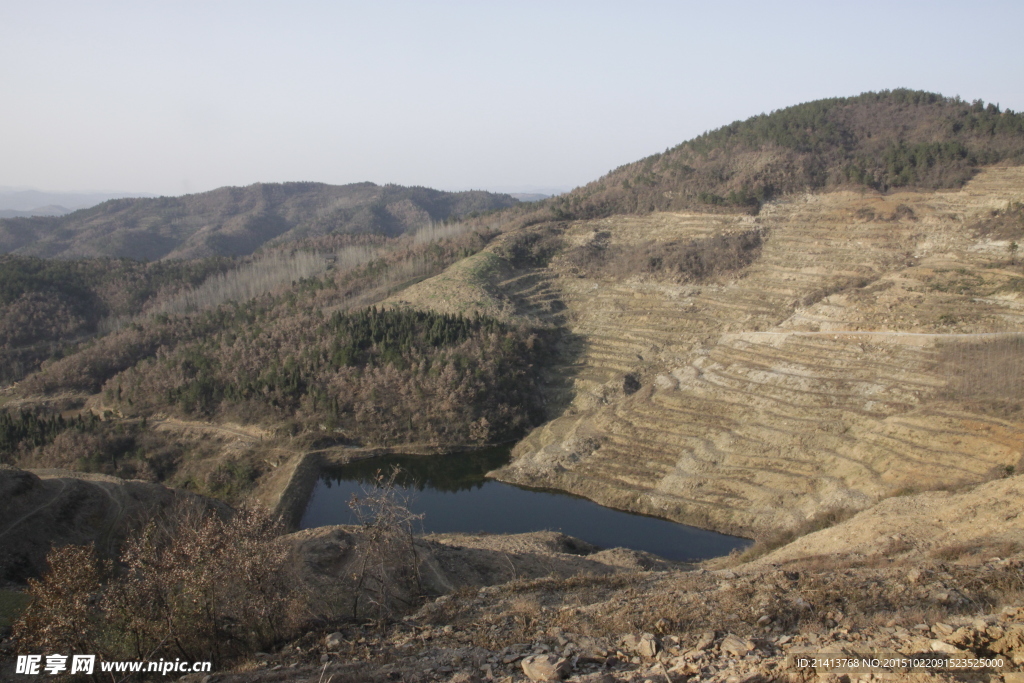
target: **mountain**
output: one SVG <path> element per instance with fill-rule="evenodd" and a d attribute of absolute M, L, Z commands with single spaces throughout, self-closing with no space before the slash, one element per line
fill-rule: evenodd
<path fill-rule="evenodd" d="M 549 198 L 549 197 L 553 195 L 538 193 L 512 193 L 511 196 L 522 202 L 534 202 Z"/>
<path fill-rule="evenodd" d="M 333 233 L 374 233 L 393 236 L 454 218 L 486 212 L 515 205 L 517 201 L 510 196 L 478 191 L 451 193 L 421 187 L 379 186 L 369 182 L 339 186 L 311 183 L 257 184 L 245 187 L 226 187 L 204 193 L 175 197 L 116 199 L 65 216 L 0 219 L 0 253 L 15 253 L 49 258 L 124 257 L 137 259 L 194 258 L 217 255 L 248 255 L 269 241 L 277 243 Z"/>
<path fill-rule="evenodd" d="M 91 207 L 108 200 L 129 197 L 143 197 L 151 195 L 122 192 L 53 192 L 22 188 L 0 186 L 0 217 L 8 217 L 2 212 L 13 211 L 37 215 L 57 215 L 58 212 L 46 209 L 58 208 L 63 209 L 58 213 L 67 213 L 74 210 Z"/>
<path fill-rule="evenodd" d="M 619 548 L 570 558 L 591 548 L 553 536 L 449 535 L 414 541 L 412 517 L 385 477 L 362 501 L 375 511 L 364 530 L 324 527 L 286 536 L 244 511 L 235 527 L 162 514 L 120 558 L 130 570 L 104 576 L 87 548 L 68 546 L 51 556 L 49 577 L 20 594 L 0 589 L 0 659 L 11 663 L 19 653 L 127 646 L 170 658 L 168 632 L 208 634 L 222 674 L 256 681 L 321 677 L 473 679 L 480 661 L 489 678 L 517 679 L 539 661 L 581 680 L 807 680 L 795 657 L 813 651 L 921 653 L 1024 664 L 1024 551 L 1024 267 L 1017 252 L 1024 241 L 1024 136 L 1017 113 L 925 93 L 897 91 L 801 105 L 719 129 L 561 196 L 475 218 L 457 195 L 368 184 L 335 189 L 350 208 L 319 204 L 316 185 L 232 187 L 195 197 L 114 203 L 94 216 L 116 216 L 124 233 L 166 230 L 182 239 L 171 254 L 201 253 L 231 236 L 297 240 L 247 257 L 154 261 L 0 256 L 0 410 L 0 520 L 0 572 L 17 583 L 33 575 L 48 542 L 95 540 L 113 555 L 121 520 L 135 520 L 136 494 L 159 503 L 187 497 L 155 487 L 156 483 L 233 503 L 252 501 L 298 520 L 326 463 L 401 454 L 445 453 L 518 439 L 508 464 L 488 475 L 518 485 L 569 492 L 612 507 L 756 538 L 750 549 L 689 571 Z M 432 197 L 463 219 L 396 238 L 408 226 Z M 352 620 L 368 602 L 387 608 L 396 604 L 387 629 Z M 296 572 L 280 570 L 286 586 L 254 579 L 278 571 L 288 542 Z M 450 595 L 432 601 L 421 593 L 434 579 Z M 110 639 L 121 623 L 132 625 L 136 640 Z M 1 629 L 31 602 L 9 639 Z M 27 559 L 3 562 L 8 547 Z M 52 244 L 75 235 L 47 232 Z M 136 656 L 106 652 L 107 662 Z M 386 233 L 352 237 L 348 229 Z"/>
<path fill-rule="evenodd" d="M 958 187 L 971 178 L 978 167 L 1001 162 L 1024 163 L 1024 115 L 979 101 L 968 102 L 927 92 L 902 89 L 808 102 L 726 125 L 663 152 L 615 169 L 602 178 L 545 203 L 546 210 L 556 218 L 594 218 L 616 214 L 687 209 L 754 212 L 764 201 L 795 192 L 851 187 L 884 191 L 897 188 L 930 189 Z"/>
<path fill-rule="evenodd" d="M 51 205 L 41 206 L 28 210 L 0 209 L 0 219 L 9 218 L 25 217 L 44 216 L 60 216 L 71 212 L 72 210 L 60 205 L 50 204 Z"/>

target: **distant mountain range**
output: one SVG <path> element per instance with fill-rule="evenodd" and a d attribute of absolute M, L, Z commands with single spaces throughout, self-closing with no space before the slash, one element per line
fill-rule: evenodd
<path fill-rule="evenodd" d="M 0 210 L 0 218 L 11 218 L 41 216 L 57 216 L 64 215 L 71 212 L 72 210 L 59 205 L 47 205 L 24 211 L 9 209 L 4 209 Z"/>
<path fill-rule="evenodd" d="M 367 182 L 340 186 L 312 183 L 256 184 L 245 187 L 226 187 L 204 193 L 173 197 L 115 199 L 61 216 L 10 217 L 0 220 L 0 252 L 59 258 L 102 257 L 125 257 L 137 259 L 194 258 L 215 255 L 246 256 L 266 243 L 288 241 L 337 232 L 384 234 L 392 237 L 434 223 L 518 205 L 512 196 L 481 191 L 445 192 L 422 187 L 382 186 Z"/>
<path fill-rule="evenodd" d="M 0 187 L 0 218 L 62 215 L 78 209 L 87 208 L 112 199 L 130 197 L 144 197 L 153 195 L 133 193 L 93 192 L 52 192 L 21 188 Z"/>
<path fill-rule="evenodd" d="M 548 198 L 553 195 L 540 193 L 510 193 L 510 196 L 522 202 L 531 202 L 540 201 Z"/>

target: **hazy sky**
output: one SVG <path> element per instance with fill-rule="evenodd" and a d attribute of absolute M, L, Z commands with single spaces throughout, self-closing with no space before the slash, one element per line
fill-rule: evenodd
<path fill-rule="evenodd" d="M 0 11 L 0 184 L 54 190 L 108 190 L 177 194 L 263 181 L 390 182 L 454 189 L 572 188 L 615 168 L 732 121 L 804 101 L 895 87 L 924 89 L 1024 110 L 1024 56 L 1020 53 L 1024 2 L 679 2 L 428 2 L 232 2 L 202 1 L 61 2 L 1 0 Z"/>

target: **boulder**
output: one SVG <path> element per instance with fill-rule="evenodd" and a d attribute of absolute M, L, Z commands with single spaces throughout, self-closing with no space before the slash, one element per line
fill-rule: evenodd
<path fill-rule="evenodd" d="M 709 648 L 713 645 L 716 635 L 715 631 L 708 631 L 701 634 L 694 649 L 701 650 L 705 650 Z"/>
<path fill-rule="evenodd" d="M 725 654 L 730 654 L 737 657 L 743 657 L 751 651 L 755 649 L 754 643 L 729 633 L 723 640 L 720 646 L 721 652 Z"/>
<path fill-rule="evenodd" d="M 570 672 L 570 666 L 568 660 L 548 654 L 534 655 L 524 658 L 521 663 L 524 672 L 531 681 L 554 681 L 566 678 Z"/>
<path fill-rule="evenodd" d="M 644 633 L 641 636 L 636 647 L 636 652 L 642 657 L 650 659 L 654 658 L 657 654 L 659 649 L 658 643 L 654 635 L 650 633 Z"/>

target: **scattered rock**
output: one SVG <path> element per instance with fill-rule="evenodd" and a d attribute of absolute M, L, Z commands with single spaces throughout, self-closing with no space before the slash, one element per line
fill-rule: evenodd
<path fill-rule="evenodd" d="M 345 642 L 344 635 L 340 632 L 335 632 L 326 636 L 324 641 L 325 647 L 331 650 L 335 650 L 340 649 L 341 645 Z"/>
<path fill-rule="evenodd" d="M 698 650 L 706 650 L 712 646 L 716 637 L 716 633 L 713 631 L 706 631 L 701 634 L 695 647 Z"/>
<path fill-rule="evenodd" d="M 963 652 L 955 646 L 940 640 L 931 640 L 929 644 L 932 651 L 950 654 L 956 654 Z"/>
<path fill-rule="evenodd" d="M 723 640 L 720 646 L 721 652 L 733 655 L 737 657 L 742 657 L 751 651 L 755 649 L 755 644 L 750 641 L 742 639 L 729 633 Z"/>
<path fill-rule="evenodd" d="M 989 649 L 993 652 L 1005 655 L 1013 660 L 1014 664 L 1019 666 L 1024 664 L 1024 625 L 1020 624 L 1015 624 L 1008 626 L 1003 636 L 989 645 Z M 989 633 L 994 629 L 990 628 Z"/>
<path fill-rule="evenodd" d="M 561 680 L 568 676 L 570 669 L 568 660 L 548 654 L 532 655 L 522 659 L 521 665 L 526 676 L 532 681 L 550 681 Z"/>
<path fill-rule="evenodd" d="M 659 648 L 658 642 L 653 634 L 645 633 L 640 638 L 636 650 L 639 655 L 649 659 L 653 658 L 657 655 Z"/>

